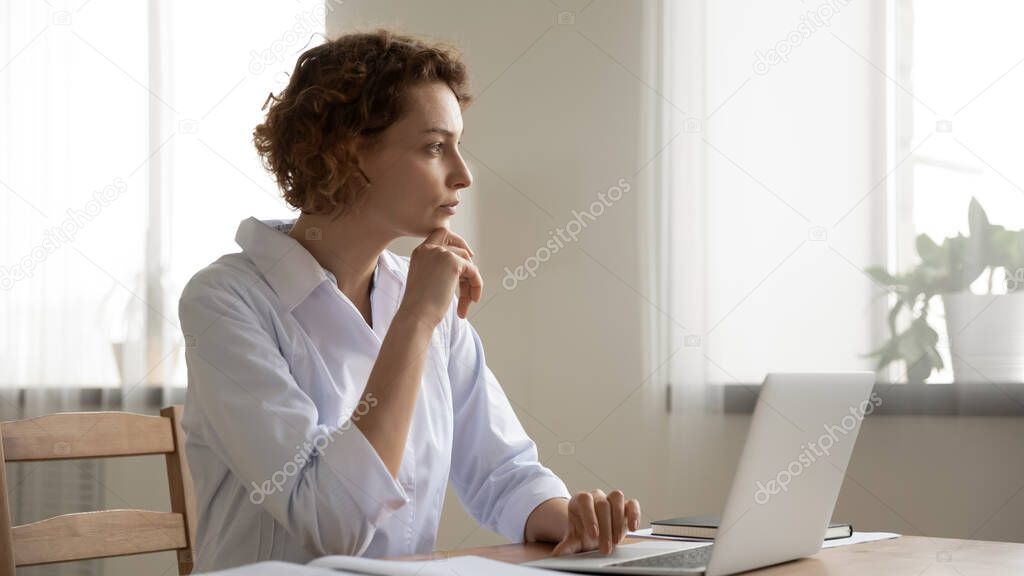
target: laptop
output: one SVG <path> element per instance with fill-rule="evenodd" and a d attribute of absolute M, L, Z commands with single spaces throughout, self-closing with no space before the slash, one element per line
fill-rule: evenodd
<path fill-rule="evenodd" d="M 868 372 L 837 373 L 768 374 L 762 386 L 714 543 L 650 540 L 617 546 L 609 556 L 597 550 L 569 556 L 545 558 L 525 565 L 563 571 L 602 574 L 667 574 L 721 576 L 773 565 L 812 555 L 820 551 L 863 419 L 881 403 L 872 392 L 875 374 Z"/>

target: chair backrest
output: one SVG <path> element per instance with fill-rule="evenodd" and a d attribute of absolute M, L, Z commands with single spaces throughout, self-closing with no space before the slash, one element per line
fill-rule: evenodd
<path fill-rule="evenodd" d="M 15 567 L 172 550 L 178 551 L 179 574 L 189 574 L 192 569 L 192 545 L 194 541 L 195 501 L 190 472 L 184 454 L 184 435 L 180 427 L 181 405 L 163 408 L 160 417 L 122 412 L 91 412 L 63 413 L 0 423 L 0 576 L 15 576 Z M 18 462 L 165 454 L 172 513 L 143 510 L 108 510 L 60 515 L 29 524 L 12 526 L 5 471 L 7 462 Z"/>

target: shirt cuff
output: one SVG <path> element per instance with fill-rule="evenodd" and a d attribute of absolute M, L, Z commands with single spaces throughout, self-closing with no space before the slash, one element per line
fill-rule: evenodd
<path fill-rule="evenodd" d="M 375 450 L 357 426 L 349 421 L 329 436 L 330 445 L 323 450 L 324 458 L 323 464 L 328 466 L 327 473 L 336 475 L 348 490 L 369 523 L 377 527 L 393 513 L 411 501 L 401 485 L 391 474 Z M 328 429 L 323 428 L 325 434 L 329 433 Z"/>
<path fill-rule="evenodd" d="M 552 498 L 560 498 L 570 499 L 570 494 L 563 481 L 552 473 L 549 472 L 531 480 L 514 491 L 508 498 L 502 510 L 497 527 L 499 533 L 515 543 L 520 543 L 524 541 L 525 524 L 532 512 L 543 502 Z"/>

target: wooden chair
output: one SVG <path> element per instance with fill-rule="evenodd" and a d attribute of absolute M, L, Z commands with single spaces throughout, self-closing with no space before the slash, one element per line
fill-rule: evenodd
<path fill-rule="evenodd" d="M 15 567 L 172 550 L 177 551 L 179 574 L 189 574 L 192 569 L 192 548 L 195 531 L 195 502 L 190 472 L 184 454 L 184 436 L 180 424 L 182 407 L 178 405 L 162 409 L 160 417 L 122 412 L 95 412 L 63 413 L 0 423 L 0 576 L 15 576 Z M 5 462 L 16 462 L 130 456 L 149 454 L 165 454 L 172 512 L 160 512 L 143 510 L 108 510 L 60 515 L 29 524 L 12 526 L 5 473 Z"/>

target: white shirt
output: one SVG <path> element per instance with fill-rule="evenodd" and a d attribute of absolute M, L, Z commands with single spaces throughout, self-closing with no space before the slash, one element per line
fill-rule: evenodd
<path fill-rule="evenodd" d="M 385 250 L 378 259 L 371 293 L 372 329 L 325 269 L 298 242 L 286 234 L 294 221 L 261 221 L 251 218 L 241 222 L 235 239 L 244 252 L 225 255 L 195 275 L 183 291 L 178 312 L 186 342 L 188 388 L 182 425 L 187 436 L 186 453 L 195 485 L 197 504 L 196 572 L 267 560 L 302 562 L 327 554 L 386 556 L 431 552 L 434 546 L 447 483 L 450 479 L 463 505 L 479 523 L 515 542 L 522 541 L 525 521 L 536 505 L 552 497 L 570 497 L 564 483 L 539 462 L 536 446 L 523 429 L 493 373 L 486 366 L 481 339 L 470 324 L 456 315 L 455 301 L 433 334 L 398 479 L 394 479 L 353 420 L 373 409 L 375 399 L 362 396 L 382 341 L 404 293 L 409 260 Z"/>

